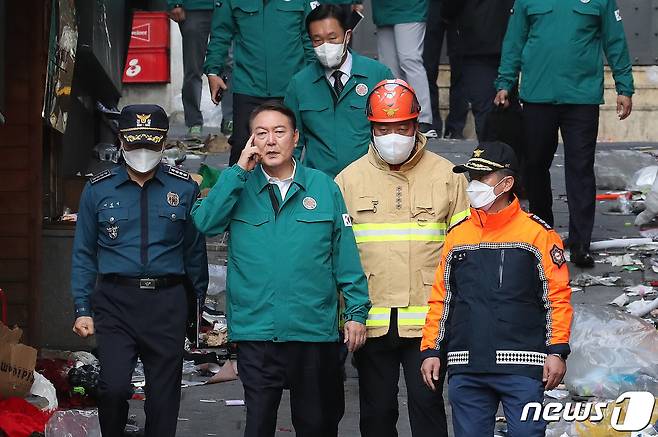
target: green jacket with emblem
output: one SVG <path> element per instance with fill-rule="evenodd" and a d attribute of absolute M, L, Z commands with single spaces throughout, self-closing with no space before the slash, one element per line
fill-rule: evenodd
<path fill-rule="evenodd" d="M 168 0 L 167 2 L 169 11 L 176 5 L 181 5 L 186 10 L 213 10 L 216 4 L 218 5 L 221 4 L 221 1 L 215 0 Z"/>
<path fill-rule="evenodd" d="M 307 64 L 315 60 L 315 55 L 305 28 L 305 18 L 311 10 L 309 0 L 227 0 L 214 9 L 211 30 L 211 35 L 206 54 L 204 69 L 205 73 L 218 74 L 222 73 L 229 48 L 233 42 L 234 67 L 233 76 L 233 92 L 258 97 L 283 97 L 287 86 L 292 76 Z"/>
<path fill-rule="evenodd" d="M 503 44 L 499 74 L 495 84 L 497 89 L 511 90 L 521 72 L 520 96 L 522 100 L 531 103 L 568 104 L 603 104 L 604 78 L 603 55 L 605 55 L 612 70 L 618 94 L 630 96 L 634 93 L 632 66 L 629 55 L 620 12 L 614 0 L 516 0 Z"/>
<path fill-rule="evenodd" d="M 372 6 L 373 20 L 376 26 L 389 26 L 406 23 L 426 22 L 428 10 L 428 0 L 372 0 Z"/>
<path fill-rule="evenodd" d="M 323 171 L 333 178 L 344 168 L 352 162 L 366 154 L 370 140 L 370 123 L 367 118 L 365 110 L 368 94 L 381 80 L 394 78 L 388 67 L 376 61 L 352 52 L 352 74 L 338 99 L 325 77 L 325 69 L 318 63 L 307 66 L 293 77 L 288 88 L 284 102 L 295 114 L 300 136 L 295 156 L 299 159 L 305 147 L 304 165 Z"/>
<path fill-rule="evenodd" d="M 367 282 L 361 265 L 349 215 L 338 186 L 322 172 L 297 164 L 294 178 L 285 199 L 281 200 L 278 187 L 269 184 L 259 165 L 251 172 L 246 172 L 236 164 L 223 172 L 206 199 L 197 201 L 192 212 L 194 223 L 201 232 L 212 236 L 228 231 L 230 236 L 227 273 L 227 311 L 230 341 L 276 341 L 334 342 L 338 340 L 338 291 L 342 292 L 345 302 L 344 319 L 365 323 L 370 307 Z M 275 214 L 269 192 L 270 186 L 280 205 L 279 212 Z"/>

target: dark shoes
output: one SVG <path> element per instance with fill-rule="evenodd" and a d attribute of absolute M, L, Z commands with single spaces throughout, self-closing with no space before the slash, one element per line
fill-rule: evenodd
<path fill-rule="evenodd" d="M 590 268 L 594 267 L 594 260 L 588 248 L 583 245 L 572 245 L 570 249 L 570 259 L 572 263 L 579 267 L 584 268 Z"/>

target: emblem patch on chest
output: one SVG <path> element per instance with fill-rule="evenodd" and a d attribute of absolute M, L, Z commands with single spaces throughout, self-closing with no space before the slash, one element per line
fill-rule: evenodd
<path fill-rule="evenodd" d="M 314 210 L 317 206 L 317 201 L 312 197 L 305 197 L 302 202 L 303 205 L 305 209 L 310 210 Z"/>
<path fill-rule="evenodd" d="M 551 258 L 554 264 L 559 268 L 566 263 L 566 260 L 564 255 L 564 251 L 556 245 L 553 245 L 552 249 L 550 251 Z"/>
<path fill-rule="evenodd" d="M 360 96 L 365 96 L 368 92 L 368 87 L 366 84 L 362 83 L 361 83 L 357 85 L 355 89 L 356 94 Z"/>
<path fill-rule="evenodd" d="M 173 192 L 168 192 L 167 195 L 167 202 L 170 206 L 175 207 L 179 205 L 180 203 L 180 199 L 178 194 Z"/>
<path fill-rule="evenodd" d="M 113 240 L 117 238 L 119 229 L 118 225 L 109 225 L 106 229 L 109 238 Z"/>

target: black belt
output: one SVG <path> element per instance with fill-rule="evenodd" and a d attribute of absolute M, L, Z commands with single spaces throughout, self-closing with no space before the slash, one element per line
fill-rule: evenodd
<path fill-rule="evenodd" d="M 152 290 L 174 286 L 184 282 L 185 276 L 179 275 L 172 275 L 157 277 L 151 277 L 139 278 L 122 276 L 114 274 L 108 274 L 104 275 L 100 275 L 100 281 L 110 283 L 127 286 L 134 286 L 141 289 Z"/>

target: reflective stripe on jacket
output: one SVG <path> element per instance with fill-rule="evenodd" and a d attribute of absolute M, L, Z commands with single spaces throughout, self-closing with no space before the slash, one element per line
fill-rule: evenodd
<path fill-rule="evenodd" d="M 344 196 L 348 210 L 352 218 L 354 232 L 364 270 L 368 279 L 370 298 L 373 306 L 370 310 L 366 324 L 369 337 L 385 336 L 389 328 L 391 308 L 398 308 L 398 334 L 403 337 L 420 337 L 428 309 L 427 302 L 441 250 L 448 229 L 469 215 L 468 202 L 465 192 L 466 178 L 452 172 L 453 163 L 425 149 L 427 138 L 418 134 L 416 151 L 410 160 L 397 171 L 392 171 L 371 145 L 368 154 L 351 164 L 337 176 L 336 180 Z"/>

